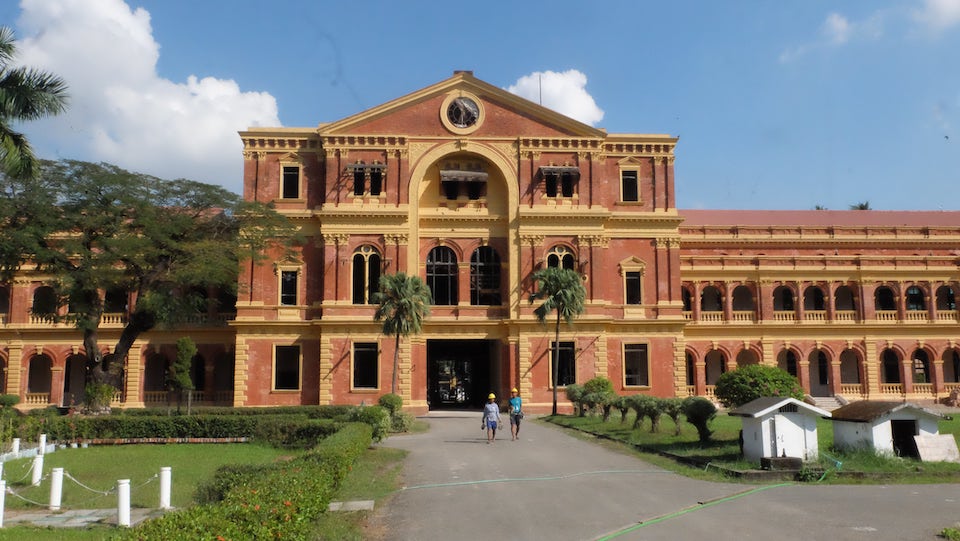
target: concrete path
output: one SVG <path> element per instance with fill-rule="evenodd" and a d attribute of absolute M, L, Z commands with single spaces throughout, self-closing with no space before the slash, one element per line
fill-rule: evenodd
<path fill-rule="evenodd" d="M 509 429 L 492 446 L 487 444 L 478 413 L 429 414 L 430 431 L 422 434 L 390 437 L 384 445 L 410 450 L 404 469 L 404 488 L 376 512 L 371 528 L 387 541 L 512 540 L 656 540 L 709 539 L 713 541 L 761 539 L 798 540 L 822 539 L 886 541 L 933 540 L 939 530 L 960 520 L 960 485 L 888 486 L 821 486 L 805 485 L 771 486 L 696 481 L 657 468 L 636 458 L 573 437 L 556 428 L 528 422 L 523 425 L 520 441 L 510 441 Z"/>

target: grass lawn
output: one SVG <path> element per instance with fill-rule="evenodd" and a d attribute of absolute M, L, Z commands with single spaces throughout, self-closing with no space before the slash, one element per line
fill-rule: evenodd
<path fill-rule="evenodd" d="M 676 435 L 674 422 L 666 417 L 661 420 L 659 433 L 651 433 L 648 419 L 635 431 L 632 426 L 635 415 L 631 412 L 622 424 L 618 411 L 605 423 L 599 416 L 576 417 L 572 416 L 559 416 L 545 419 L 557 424 L 600 435 L 654 452 L 666 452 L 691 458 L 736 470 L 757 469 L 759 465 L 743 460 L 740 455 L 738 441 L 741 420 L 721 412 L 710 424 L 713 434 L 710 442 L 701 445 L 693 425 L 682 422 L 680 435 Z M 960 464 L 948 463 L 926 463 L 915 460 L 883 457 L 864 452 L 846 453 L 836 452 L 832 449 L 833 427 L 830 421 L 821 418 L 818 422 L 818 439 L 821 457 L 818 467 L 828 470 L 837 470 L 837 461 L 842 463 L 839 469 L 844 472 L 863 472 L 871 475 L 883 474 L 883 482 L 908 482 L 915 483 L 960 481 Z M 960 441 L 960 415 L 953 419 L 940 421 L 940 434 L 952 434 Z M 828 475 L 823 481 L 843 483 L 870 481 Z M 654 454 L 646 453 L 645 457 L 664 467 L 664 461 Z M 674 461 L 670 468 L 688 474 L 692 469 L 679 467 Z M 696 473 L 696 477 L 710 477 Z"/>
<path fill-rule="evenodd" d="M 154 477 L 164 465 L 172 468 L 171 504 L 179 509 L 191 505 L 193 493 L 198 483 L 211 477 L 218 467 L 225 464 L 266 463 L 289 456 L 291 452 L 264 446 L 249 444 L 194 444 L 190 445 L 145 445 L 101 446 L 84 449 L 61 449 L 44 457 L 44 479 L 39 487 L 30 487 L 32 458 L 5 462 L 3 475 L 11 489 L 24 498 L 45 504 L 49 501 L 50 484 L 49 473 L 53 467 L 63 467 L 65 473 L 61 506 L 66 509 L 102 509 L 116 508 L 117 494 L 101 495 L 84 488 L 66 477 L 66 473 L 91 489 L 104 492 L 112 489 L 118 479 L 131 479 L 131 507 L 157 508 L 159 504 L 159 479 Z M 97 528 L 89 530 L 12 527 L 6 526 L 0 530 L 0 540 L 28 539 L 32 541 L 105 539 L 113 528 Z M 6 509 L 38 509 L 36 505 L 30 504 L 9 493 L 5 499 Z"/>

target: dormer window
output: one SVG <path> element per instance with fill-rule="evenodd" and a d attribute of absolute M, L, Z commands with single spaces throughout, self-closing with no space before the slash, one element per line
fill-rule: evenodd
<path fill-rule="evenodd" d="M 443 197 L 448 200 L 455 200 L 464 195 L 470 200 L 478 200 L 486 196 L 488 173 L 484 171 L 480 163 L 472 162 L 451 162 L 443 164 L 440 173 L 441 188 Z"/>
<path fill-rule="evenodd" d="M 574 196 L 575 191 L 575 187 L 579 180 L 580 176 L 580 172 L 577 167 L 569 166 L 540 166 L 540 175 L 543 180 L 546 197 L 551 198 L 562 197 L 569 198 Z"/>

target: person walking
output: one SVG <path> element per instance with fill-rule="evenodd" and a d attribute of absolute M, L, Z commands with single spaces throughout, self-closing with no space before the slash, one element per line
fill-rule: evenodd
<path fill-rule="evenodd" d="M 488 394 L 488 401 L 484 408 L 482 422 L 482 429 L 486 429 L 487 433 L 487 443 L 490 444 L 495 440 L 496 435 L 496 431 L 501 421 L 500 416 L 499 407 L 495 401 L 496 397 L 494 393 Z"/>
<path fill-rule="evenodd" d="M 522 400 L 516 387 L 511 390 L 511 397 L 509 401 L 510 409 L 510 420 L 512 441 L 517 441 L 520 426 L 520 422 L 523 417 L 522 406 Z"/>

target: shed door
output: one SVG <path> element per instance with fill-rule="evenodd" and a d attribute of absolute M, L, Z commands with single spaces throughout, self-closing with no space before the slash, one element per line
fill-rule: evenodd
<path fill-rule="evenodd" d="M 891 420 L 892 443 L 897 456 L 906 457 L 919 458 L 919 454 L 914 436 L 919 434 L 918 427 L 918 422 L 915 420 Z"/>

